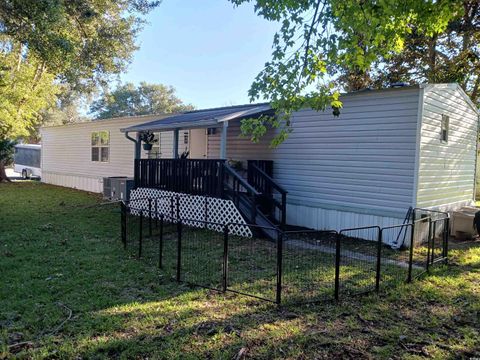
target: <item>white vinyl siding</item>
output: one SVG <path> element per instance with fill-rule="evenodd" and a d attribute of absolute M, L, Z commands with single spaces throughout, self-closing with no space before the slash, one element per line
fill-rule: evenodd
<path fill-rule="evenodd" d="M 68 187 L 72 187 L 90 191 L 101 191 L 103 177 L 118 176 L 133 177 L 134 166 L 134 143 L 126 138 L 120 129 L 158 118 L 158 116 L 147 116 L 143 117 L 122 118 L 94 121 L 63 126 L 41 128 L 42 144 L 42 181 Z M 109 131 L 110 137 L 109 162 L 91 162 L 91 134 L 98 131 Z M 171 154 L 171 141 L 170 149 L 164 149 Z M 134 132 L 131 136 L 136 137 Z M 146 157 L 143 151 L 143 156 Z"/>
<path fill-rule="evenodd" d="M 458 87 L 453 85 L 433 85 L 425 88 L 420 144 L 419 169 L 417 200 L 417 207 L 442 207 L 451 208 L 453 204 L 462 205 L 472 201 L 474 197 L 475 159 L 478 116 L 476 111 L 468 103 Z M 442 120 L 442 115 L 449 116 L 448 142 L 444 142 L 441 138 Z"/>
<path fill-rule="evenodd" d="M 415 160 L 415 151 L 419 89 L 394 89 L 390 90 L 358 93 L 342 97 L 343 107 L 339 117 L 334 117 L 330 109 L 323 112 L 304 110 L 294 113 L 292 120 L 294 130 L 289 137 L 277 150 L 274 155 L 274 176 L 289 192 L 289 200 L 292 204 L 355 212 L 372 215 L 402 218 L 412 204 Z"/>
<path fill-rule="evenodd" d="M 301 110 L 292 115 L 293 131 L 287 140 L 276 149 L 268 148 L 271 135 L 257 144 L 252 144 L 249 139 L 239 138 L 239 122 L 230 122 L 227 143 L 227 158 L 236 160 L 259 159 L 274 159 L 274 177 L 288 192 L 288 201 L 290 205 L 300 205 L 308 207 L 340 210 L 403 219 L 408 209 L 412 205 L 415 161 L 416 135 L 418 112 L 419 90 L 410 88 L 352 94 L 342 97 L 343 108 L 339 117 L 334 117 L 331 111 L 319 112 L 312 110 Z M 219 155 L 219 130 L 216 135 L 209 136 L 208 147 L 210 159 Z M 290 214 L 296 217 L 294 224 L 308 226 L 318 221 L 307 217 Z M 317 216 L 310 211 L 311 217 Z"/>

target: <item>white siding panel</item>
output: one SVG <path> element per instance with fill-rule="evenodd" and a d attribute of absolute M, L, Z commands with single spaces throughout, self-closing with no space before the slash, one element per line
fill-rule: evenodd
<path fill-rule="evenodd" d="M 42 144 L 42 168 L 43 174 L 42 181 L 57 185 L 76 188 L 88 191 L 101 192 L 103 184 L 102 177 L 117 176 L 133 177 L 134 143 L 126 138 L 124 134 L 120 132 L 120 128 L 125 128 L 132 125 L 139 124 L 158 118 L 158 116 L 144 116 L 138 117 L 112 119 L 95 121 L 63 126 L 41 128 Z M 110 131 L 110 145 L 109 162 L 91 162 L 91 133 L 95 131 L 105 131 Z M 172 153 L 170 141 L 170 154 Z"/>
<path fill-rule="evenodd" d="M 447 204 L 455 204 L 459 206 L 473 201 L 474 195 L 475 158 L 478 116 L 475 110 L 470 107 L 458 88 L 450 85 L 435 85 L 426 87 L 424 95 L 424 106 L 421 131 L 417 202 L 417 207 L 452 207 Z M 441 124 L 442 114 L 450 116 L 448 143 L 440 142 Z"/>
<path fill-rule="evenodd" d="M 63 173 L 58 174 L 58 173 L 47 172 L 43 174 L 41 181 L 46 183 L 60 186 L 73 188 L 86 191 L 99 193 L 103 191 L 103 179 L 98 177 L 85 176 L 77 175 L 70 175 Z"/>
<path fill-rule="evenodd" d="M 396 219 L 395 223 L 401 222 L 408 208 L 412 203 L 413 193 L 416 134 L 419 96 L 419 89 L 400 89 L 387 91 L 358 93 L 342 97 L 343 108 L 339 117 L 335 118 L 329 109 L 323 113 L 310 110 L 302 110 L 292 116 L 293 131 L 288 138 L 274 153 L 274 176 L 289 192 L 288 196 L 290 204 L 298 206 L 316 207 L 323 210 L 317 211 L 338 211 L 329 215 L 332 221 L 331 228 L 357 226 L 357 217 L 345 216 L 347 222 L 339 224 L 337 216 L 342 217 L 344 213 L 356 213 L 362 225 L 374 225 L 382 222 L 376 217 Z M 367 214 L 374 223 L 367 223 Z M 306 219 L 299 218 L 306 223 Z"/>
<path fill-rule="evenodd" d="M 287 208 L 287 223 L 321 230 L 335 230 L 339 231 L 343 229 L 376 225 L 383 227 L 402 224 L 403 219 L 393 217 L 379 216 L 368 214 L 361 214 L 349 211 L 342 211 L 323 208 L 289 204 Z M 386 231 L 382 242 L 390 244 L 394 243 L 397 239 L 398 231 Z M 369 231 L 364 234 L 376 235 L 375 231 Z M 376 238 L 371 238 L 368 240 L 376 240 Z M 408 245 L 409 238 L 405 240 Z"/>
<path fill-rule="evenodd" d="M 287 140 L 276 149 L 269 148 L 271 133 L 258 144 L 253 144 L 248 139 L 240 138 L 239 122 L 230 122 L 227 143 L 227 158 L 236 160 L 259 159 L 274 159 L 274 178 L 288 190 L 289 218 L 291 223 L 316 228 L 335 228 L 339 218 L 346 212 L 357 213 L 359 217 L 366 221 L 366 215 L 372 216 L 371 221 L 377 221 L 378 216 L 397 220 L 395 224 L 402 221 L 408 209 L 412 204 L 419 95 L 420 89 L 403 89 L 360 93 L 342 97 L 343 107 L 340 117 L 334 118 L 330 111 L 320 112 L 305 109 L 294 113 L 292 117 L 293 131 Z M 209 158 L 218 157 L 220 137 L 218 133 L 209 137 Z M 356 225 L 353 217 L 347 217 L 349 221 L 341 224 L 347 227 Z M 339 215 L 327 211 L 340 211 Z M 331 227 L 325 220 L 330 218 Z M 361 222 L 366 226 L 373 223 Z"/>

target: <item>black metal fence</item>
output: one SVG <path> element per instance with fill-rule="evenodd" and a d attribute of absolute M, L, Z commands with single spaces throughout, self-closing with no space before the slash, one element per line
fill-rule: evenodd
<path fill-rule="evenodd" d="M 447 262 L 449 218 L 447 214 L 418 209 L 414 211 L 413 222 L 381 228 L 376 226 L 330 231 L 303 230 L 299 231 L 282 231 L 277 228 L 267 228 L 256 225 L 232 223 L 224 224 L 195 219 L 181 218 L 176 212 L 168 215 L 158 212 L 152 206 L 148 210 L 132 207 L 127 203 L 121 203 L 121 238 L 126 249 L 157 266 L 174 280 L 224 292 L 228 291 L 250 296 L 279 304 L 294 304 L 316 302 L 361 294 L 374 291 L 378 292 L 401 282 L 408 282 L 428 271 L 433 265 Z M 401 249 L 393 249 L 384 241 L 392 242 L 400 236 L 406 237 Z M 265 232 L 277 234 L 274 240 L 262 238 Z"/>

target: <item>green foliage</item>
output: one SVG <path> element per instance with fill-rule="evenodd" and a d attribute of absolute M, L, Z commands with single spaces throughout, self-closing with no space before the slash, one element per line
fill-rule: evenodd
<path fill-rule="evenodd" d="M 270 101 L 280 117 L 279 134 L 273 144 L 275 145 L 283 141 L 291 130 L 290 116 L 293 111 L 306 107 L 322 111 L 332 106 L 334 115 L 338 115 L 341 104 L 338 92 L 343 89 L 337 80 L 341 74 L 357 74 L 364 75 L 379 59 L 389 59 L 404 50 L 405 43 L 413 31 L 424 36 L 431 37 L 443 32 L 449 24 L 461 18 L 463 13 L 462 0 L 433 1 L 429 0 L 392 0 L 370 1 L 320 0 L 281 0 L 273 2 L 268 0 L 229 0 L 236 5 L 248 2 L 254 2 L 256 13 L 268 20 L 280 22 L 280 30 L 274 35 L 272 56 L 253 83 L 249 91 L 251 100 L 266 99 Z M 243 126 L 255 139 L 255 123 L 249 119 L 250 125 Z M 264 121 L 258 126 L 265 126 Z"/>
<path fill-rule="evenodd" d="M 171 113 L 193 110 L 193 106 L 184 104 L 175 94 L 175 90 L 173 87 L 160 84 L 149 84 L 142 81 L 138 87 L 131 83 L 127 83 L 119 87 L 110 93 L 106 92 L 102 97 L 91 105 L 90 112 L 95 114 L 95 118 L 100 119 L 124 116 Z"/>
<path fill-rule="evenodd" d="M 40 0 L 9 0 L 0 2 L 0 138 L 26 136 L 33 131 L 42 119 L 42 115 L 56 104 L 56 97 L 64 85 L 68 84 L 73 91 L 81 93 L 92 93 L 97 87 L 107 85 L 112 76 L 120 73 L 125 70 L 136 47 L 135 39 L 143 23 L 142 16 L 159 4 L 159 1 L 137 0 L 80 0 L 76 1 Z"/>
<path fill-rule="evenodd" d="M 79 109 L 83 106 L 86 101 L 85 97 L 81 94 L 72 90 L 67 84 L 61 87 L 61 91 L 57 96 L 56 102 L 55 106 L 41 112 L 42 122 L 42 126 L 54 126 L 89 121 L 90 119 L 80 113 Z"/>
<path fill-rule="evenodd" d="M 422 83 L 449 83 L 454 82 L 459 83 L 475 103 L 479 104 L 480 95 L 480 3 L 476 0 L 465 0 L 462 5 L 463 9 L 460 17 L 451 19 L 443 31 L 432 34 L 420 33 L 417 28 L 412 28 L 412 32 L 406 37 L 402 51 L 380 59 L 378 63 L 373 66 L 367 86 L 381 87 L 393 82 Z M 381 66 L 383 71 L 378 70 Z"/>
<path fill-rule="evenodd" d="M 10 165 L 13 161 L 14 148 L 16 144 L 14 141 L 6 139 L 0 139 L 0 163 L 2 166 L 6 166 Z"/>
<path fill-rule="evenodd" d="M 158 142 L 158 139 L 155 138 L 155 134 L 153 132 L 149 131 L 145 131 L 140 133 L 140 140 L 146 144 L 153 144 Z"/>
<path fill-rule="evenodd" d="M 38 61 L 29 57 L 18 59 L 15 54 L 7 49 L 0 47 L 0 139 L 23 137 L 28 136 L 30 132 L 34 130 L 35 125 L 41 120 L 39 111 L 44 108 L 48 108 L 54 104 L 55 96 L 58 92 L 58 88 L 53 82 L 55 77 L 46 71 L 44 66 Z"/>

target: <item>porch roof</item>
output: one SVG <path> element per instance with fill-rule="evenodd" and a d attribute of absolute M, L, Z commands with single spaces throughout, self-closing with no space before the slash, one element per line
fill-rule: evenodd
<path fill-rule="evenodd" d="M 216 127 L 220 126 L 223 122 L 231 120 L 238 120 L 248 118 L 254 118 L 263 115 L 273 115 L 274 111 L 268 103 L 262 103 L 260 104 L 253 104 L 233 106 L 209 109 L 191 111 L 144 123 L 121 129 L 122 132 L 158 131 L 167 131 L 177 129 L 182 129 Z"/>

